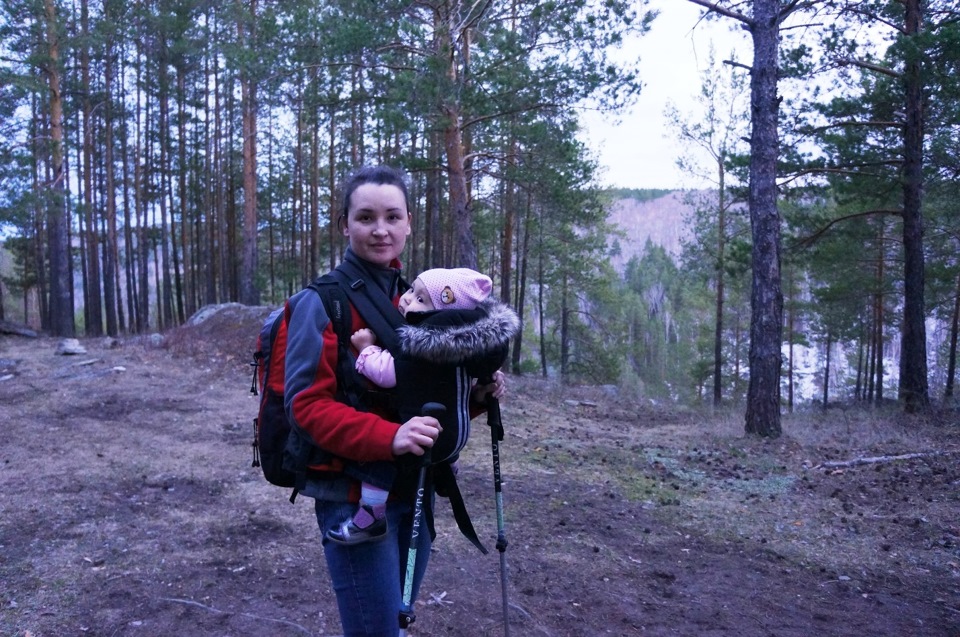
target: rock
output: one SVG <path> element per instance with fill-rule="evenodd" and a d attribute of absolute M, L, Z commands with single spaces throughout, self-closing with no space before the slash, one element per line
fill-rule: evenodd
<path fill-rule="evenodd" d="M 239 303 L 232 302 L 222 304 L 208 305 L 201 308 L 187 320 L 186 325 L 191 326 L 195 326 L 202 323 L 219 312 L 230 309 L 239 309 L 247 307 Z"/>
<path fill-rule="evenodd" d="M 21 336 L 30 338 L 34 338 L 38 337 L 38 333 L 35 331 L 24 325 L 4 320 L 0 320 L 0 333 Z"/>
<path fill-rule="evenodd" d="M 87 350 L 81 345 L 78 339 L 72 338 L 61 339 L 56 348 L 55 354 L 60 355 L 71 355 L 86 354 Z"/>

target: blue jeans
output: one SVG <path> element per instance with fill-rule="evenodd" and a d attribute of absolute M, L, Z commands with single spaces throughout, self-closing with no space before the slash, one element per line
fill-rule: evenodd
<path fill-rule="evenodd" d="M 413 503 L 390 501 L 387 506 L 388 536 L 382 540 L 346 546 L 324 540 L 323 544 L 326 561 L 337 600 L 344 637 L 397 637 L 399 630 L 399 613 L 401 608 L 403 579 L 405 575 L 413 518 Z M 354 515 L 358 505 L 354 503 L 315 500 L 315 508 L 321 535 Z M 420 523 L 417 547 L 417 560 L 412 591 L 411 605 L 416 599 L 420 583 L 426 570 L 430 552 L 431 541 L 425 513 Z"/>

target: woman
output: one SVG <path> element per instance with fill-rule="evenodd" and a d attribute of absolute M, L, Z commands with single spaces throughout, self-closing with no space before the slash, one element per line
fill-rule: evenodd
<path fill-rule="evenodd" d="M 289 303 L 286 319 L 285 404 L 289 419 L 323 449 L 342 458 L 358 462 L 394 460 L 409 453 L 419 457 L 435 443 L 441 428 L 436 418 L 416 416 L 399 425 L 395 414 L 381 408 L 362 412 L 336 400 L 337 337 L 319 296 L 307 289 L 295 303 Z M 388 535 L 383 541 L 349 546 L 323 540 L 324 553 L 338 604 L 344 636 L 397 636 L 401 596 L 401 584 L 412 524 L 412 497 L 400 480 L 387 505 Z M 400 255 L 411 232 L 411 216 L 407 204 L 407 190 L 402 173 L 387 167 L 367 167 L 355 173 L 345 185 L 343 210 L 339 223 L 349 246 L 343 258 L 363 272 L 364 285 L 390 298 L 396 307 L 400 291 Z M 309 479 L 301 494 L 315 498 L 315 511 L 322 536 L 356 511 L 361 483 L 334 468 L 322 476 Z M 430 551 L 430 533 L 419 533 L 417 552 L 419 558 L 412 591 L 415 600 Z M 497 381 L 476 394 L 480 399 L 486 391 L 498 396 L 503 394 L 502 374 L 497 375 Z M 353 331 L 367 326 L 356 311 L 352 312 Z"/>

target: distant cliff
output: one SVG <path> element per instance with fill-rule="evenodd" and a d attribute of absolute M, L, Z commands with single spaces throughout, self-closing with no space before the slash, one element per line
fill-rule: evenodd
<path fill-rule="evenodd" d="M 636 196 L 631 196 L 631 191 L 615 191 L 608 212 L 608 221 L 621 229 L 625 237 L 610 239 L 619 243 L 621 255 L 612 260 L 614 267 L 621 272 L 630 258 L 641 253 L 648 239 L 653 243 L 662 246 L 675 258 L 681 251 L 681 240 L 689 237 L 687 218 L 694 210 L 689 200 L 706 195 L 706 191 L 663 191 L 651 193 L 647 191 L 639 191 Z"/>

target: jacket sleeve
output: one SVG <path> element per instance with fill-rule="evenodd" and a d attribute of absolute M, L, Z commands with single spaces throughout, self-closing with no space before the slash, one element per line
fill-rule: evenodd
<path fill-rule="evenodd" d="M 375 345 L 364 347 L 357 357 L 356 371 L 381 388 L 391 388 L 396 387 L 397 383 L 394 358 L 389 351 Z"/>
<path fill-rule="evenodd" d="M 361 412 L 336 400 L 337 381 L 335 372 L 338 354 L 337 336 L 324 308 L 319 295 L 309 289 L 288 301 L 285 311 L 287 326 L 284 391 L 286 412 L 291 422 L 308 434 L 318 446 L 340 457 L 361 462 L 393 460 L 392 441 L 400 425 L 371 413 Z"/>

